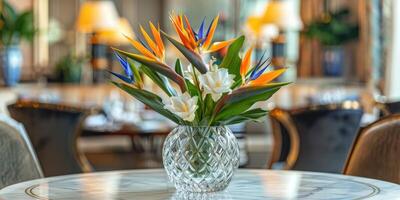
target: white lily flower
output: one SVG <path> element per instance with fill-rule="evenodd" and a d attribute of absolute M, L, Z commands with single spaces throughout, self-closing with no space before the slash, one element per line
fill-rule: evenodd
<path fill-rule="evenodd" d="M 194 83 L 195 77 L 195 76 L 199 76 L 200 74 L 199 72 L 195 70 L 194 72 L 193 69 L 193 68 L 191 64 L 190 64 L 186 67 L 186 71 L 185 69 L 183 73 L 184 78 L 188 79 L 191 83 Z"/>
<path fill-rule="evenodd" d="M 194 120 L 195 116 L 195 112 L 198 108 L 197 104 L 198 98 L 197 96 L 193 97 L 190 96 L 189 93 L 185 92 L 185 93 L 174 96 L 168 97 L 170 98 L 163 99 L 163 103 L 165 104 L 164 108 L 170 111 L 184 120 L 190 122 Z"/>
<path fill-rule="evenodd" d="M 227 69 L 223 68 L 218 69 L 217 67 L 211 67 L 212 71 L 209 71 L 205 74 L 200 75 L 198 78 L 199 78 L 200 86 L 204 89 L 204 93 L 207 94 L 211 94 L 211 96 L 214 102 L 218 101 L 218 100 L 222 95 L 224 93 L 231 92 L 231 87 L 234 82 L 234 77 L 236 76 L 229 74 Z"/>

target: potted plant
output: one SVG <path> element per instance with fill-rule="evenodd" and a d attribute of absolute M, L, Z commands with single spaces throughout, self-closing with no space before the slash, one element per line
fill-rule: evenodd
<path fill-rule="evenodd" d="M 15 10 L 7 1 L 1 0 L 2 8 L 1 6 L 0 21 L 0 62 L 4 81 L 7 86 L 13 86 L 17 84 L 20 78 L 20 74 L 22 62 L 22 53 L 19 45 L 21 40 L 24 39 L 31 42 L 35 33 L 35 29 L 33 23 L 33 14 L 32 10 L 28 10 L 20 13 Z"/>
<path fill-rule="evenodd" d="M 354 40 L 358 38 L 358 24 L 349 22 L 350 13 L 348 9 L 342 9 L 335 12 L 329 12 L 325 13 L 318 19 L 308 24 L 306 28 L 305 35 L 310 38 L 314 38 L 318 40 L 323 46 L 323 67 L 324 75 L 329 76 L 340 76 L 343 74 L 344 58 L 345 54 L 344 49 L 344 44 L 350 41 Z"/>
<path fill-rule="evenodd" d="M 226 41 L 211 43 L 218 23 L 218 15 L 207 28 L 204 21 L 195 32 L 186 16 L 172 14 L 170 18 L 174 28 L 181 41 L 175 39 L 150 23 L 151 36 L 142 28 L 143 41 L 139 41 L 129 38 L 128 39 L 139 54 L 131 53 L 114 48 L 116 55 L 126 74 L 111 73 L 123 81 L 112 83 L 159 113 L 179 125 L 167 136 L 163 149 L 163 164 L 169 178 L 179 191 L 200 192 L 209 192 L 222 190 L 227 187 L 239 163 L 239 148 L 236 139 L 227 126 L 249 120 L 255 120 L 266 115 L 268 111 L 252 107 L 256 102 L 268 100 L 275 92 L 288 83 L 271 83 L 274 79 L 283 73 L 285 68 L 267 72 L 267 58 L 261 58 L 254 67 L 250 63 L 252 48 L 248 49 L 243 57 L 238 56 L 245 39 L 243 36 Z M 184 68 L 178 58 L 173 68 L 166 62 L 162 35 L 180 51 L 191 64 Z M 144 89 L 140 73 L 150 78 L 165 93 L 164 97 Z M 227 53 L 218 66 L 215 59 L 205 62 L 205 55 L 229 46 Z M 133 60 L 139 62 L 141 66 L 135 66 Z"/>
<path fill-rule="evenodd" d="M 66 56 L 62 57 L 58 63 L 56 65 L 55 72 L 57 80 L 64 83 L 79 83 L 81 79 L 82 69 L 87 62 L 87 58 L 83 57 L 80 57 L 72 55 L 72 53 L 68 53 Z"/>

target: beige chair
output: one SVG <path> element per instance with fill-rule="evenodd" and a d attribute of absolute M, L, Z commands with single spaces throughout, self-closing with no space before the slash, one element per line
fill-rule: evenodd
<path fill-rule="evenodd" d="M 393 115 L 383 118 L 361 130 L 353 145 L 343 172 L 344 174 L 349 175 L 366 177 L 383 180 L 400 184 L 400 118 L 400 114 Z"/>
<path fill-rule="evenodd" d="M 43 176 L 40 166 L 29 140 L 22 125 L 10 118 L 0 113 L 0 189 L 9 185 L 33 179 L 42 178 Z"/>
<path fill-rule="evenodd" d="M 21 101 L 8 106 L 8 109 L 12 118 L 22 123 L 26 129 L 37 155 L 45 176 L 53 176 L 87 172 L 91 171 L 92 168 L 83 153 L 77 150 L 77 140 L 81 133 L 80 128 L 84 118 L 88 113 L 88 111 L 80 108 L 56 104 L 51 104 L 35 102 L 25 102 Z"/>

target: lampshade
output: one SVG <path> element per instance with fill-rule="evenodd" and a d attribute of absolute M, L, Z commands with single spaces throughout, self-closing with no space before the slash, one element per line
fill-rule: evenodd
<path fill-rule="evenodd" d="M 77 22 L 77 27 L 78 31 L 82 32 L 87 33 L 102 31 L 116 28 L 118 21 L 118 16 L 117 11 L 113 2 L 103 0 L 105 1 L 86 1 L 81 5 L 79 14 Z"/>
<path fill-rule="evenodd" d="M 115 29 L 98 32 L 97 36 L 97 39 L 107 44 L 118 45 L 126 44 L 130 42 L 124 37 L 127 36 L 133 39 L 134 35 L 134 34 L 128 20 L 124 18 L 119 18 L 117 25 Z"/>
<path fill-rule="evenodd" d="M 262 21 L 260 17 L 256 16 L 250 16 L 247 18 L 246 25 L 253 33 L 253 34 L 257 35 L 260 34 L 262 27 Z"/>
<path fill-rule="evenodd" d="M 267 5 L 264 13 L 262 17 L 262 20 L 264 24 L 273 24 L 279 27 L 280 30 L 301 30 L 303 25 L 300 17 L 296 11 L 295 7 L 292 1 L 284 0 L 271 0 Z"/>

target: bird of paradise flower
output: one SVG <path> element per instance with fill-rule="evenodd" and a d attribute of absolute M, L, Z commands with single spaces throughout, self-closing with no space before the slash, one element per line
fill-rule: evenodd
<path fill-rule="evenodd" d="M 168 96 L 175 96 L 187 92 L 194 97 L 199 98 L 198 105 L 199 118 L 206 117 L 209 113 L 213 113 L 208 117 L 212 124 L 214 119 L 219 123 L 225 120 L 226 124 L 228 118 L 235 118 L 234 115 L 242 116 L 241 120 L 257 117 L 266 112 L 262 110 L 248 110 L 255 102 L 267 99 L 281 87 L 289 83 L 270 83 L 284 72 L 286 68 L 268 71 L 267 69 L 270 64 L 270 58 L 265 58 L 265 53 L 257 62 L 253 67 L 251 64 L 252 47 L 247 50 L 243 57 L 239 57 L 239 52 L 243 44 L 244 36 L 225 41 L 213 42 L 213 37 L 218 24 L 219 14 L 212 20 L 206 31 L 204 18 L 196 32 L 192 27 L 188 18 L 186 15 L 177 15 L 173 13 L 170 16 L 171 23 L 180 41 L 177 40 L 167 34 L 150 22 L 149 25 L 152 37 L 140 25 L 140 30 L 144 40 L 137 36 L 137 40 L 127 37 L 131 44 L 140 54 L 136 54 L 116 49 L 116 57 L 124 69 L 125 75 L 111 73 L 130 85 L 141 80 L 138 71 L 139 69 L 143 72 L 165 91 Z M 213 103 L 207 96 L 202 95 L 203 91 L 201 87 L 198 83 L 194 85 L 183 76 L 182 67 L 178 58 L 174 69 L 165 62 L 165 47 L 161 36 L 163 36 L 175 46 L 200 73 L 200 76 L 206 76 L 212 71 L 211 67 L 212 63 L 208 65 L 202 60 L 203 54 L 214 52 L 229 46 L 228 51 L 221 64 L 215 69 L 227 69 L 234 79 L 234 83 L 231 87 L 232 91 L 223 94 L 219 100 Z M 144 90 L 137 86 L 133 87 L 124 84 L 114 83 L 115 84 L 165 116 L 178 123 L 180 122 L 179 117 L 160 108 L 163 105 L 160 98 L 156 95 Z M 126 60 L 119 55 L 125 56 L 142 64 L 140 68 L 132 67 L 133 63 Z M 179 93 L 169 85 L 167 78 L 176 83 L 180 89 Z M 238 122 L 239 120 L 232 120 L 228 123 Z M 234 104 L 244 104 L 239 107 Z M 151 97 L 152 101 L 147 100 Z M 229 77 L 225 75 L 221 77 Z M 196 72 L 194 76 L 196 79 Z"/>

